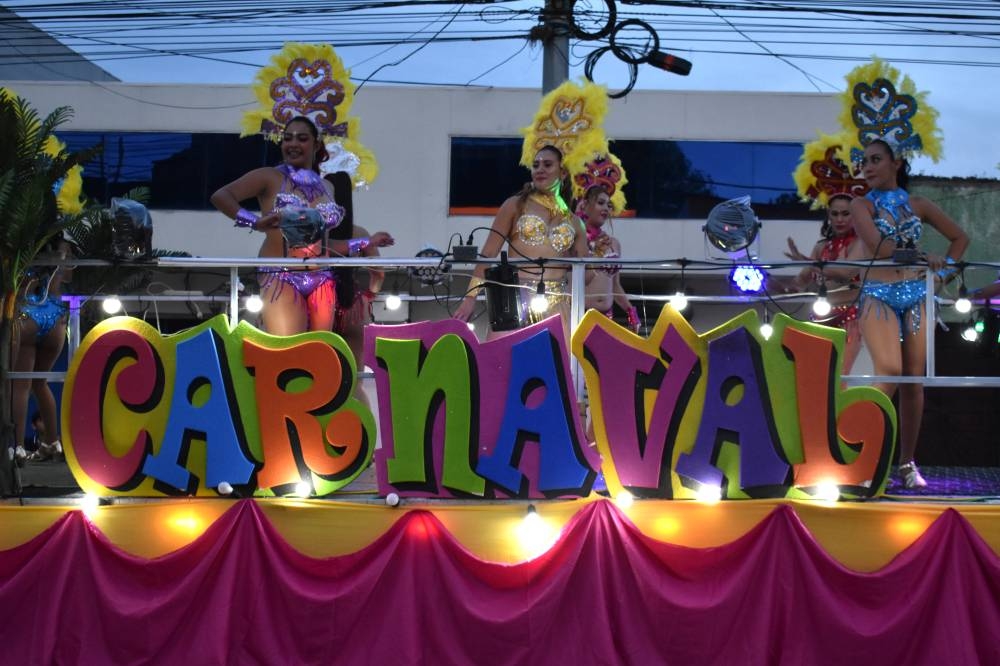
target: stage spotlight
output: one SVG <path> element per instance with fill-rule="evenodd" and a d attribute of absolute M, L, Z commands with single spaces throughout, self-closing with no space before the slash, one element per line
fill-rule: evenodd
<path fill-rule="evenodd" d="M 623 489 L 615 498 L 615 502 L 618 507 L 623 510 L 626 510 L 632 506 L 634 502 L 634 496 L 628 491 Z"/>
<path fill-rule="evenodd" d="M 122 310 L 122 304 L 120 300 L 117 296 L 109 296 L 103 300 L 102 305 L 104 312 L 110 315 L 116 314 Z"/>
<path fill-rule="evenodd" d="M 832 308 L 827 298 L 827 292 L 825 284 L 821 284 L 818 293 L 817 298 L 812 307 L 814 314 L 819 317 L 826 317 L 830 313 Z"/>
<path fill-rule="evenodd" d="M 402 299 L 397 293 L 393 292 L 386 296 L 385 301 L 385 309 L 392 311 L 398 310 L 402 304 Z"/>
<path fill-rule="evenodd" d="M 751 265 L 737 265 L 730 271 L 729 278 L 731 284 L 744 293 L 758 293 L 764 288 L 766 279 L 765 273 L 756 267 Z"/>

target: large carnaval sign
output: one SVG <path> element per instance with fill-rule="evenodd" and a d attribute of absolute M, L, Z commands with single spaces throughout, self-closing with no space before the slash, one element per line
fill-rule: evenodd
<path fill-rule="evenodd" d="M 231 329 L 223 315 L 174 336 L 163 336 L 140 320 L 123 317 L 102 321 L 84 340 L 70 367 L 63 402 L 63 433 L 68 462 L 82 489 L 102 494 L 215 494 L 224 482 L 250 495 L 288 494 L 306 480 L 317 496 L 331 494 L 349 483 L 374 460 L 379 491 L 403 496 L 509 498 L 571 497 L 589 495 L 600 472 L 613 494 L 624 488 L 642 497 L 693 497 L 703 485 L 718 488 L 728 498 L 806 496 L 824 484 L 836 484 L 844 495 L 873 496 L 885 487 L 896 429 L 895 413 L 886 395 L 869 387 L 841 388 L 839 371 L 844 332 L 778 316 L 770 339 L 763 339 L 753 310 L 701 336 L 667 306 L 648 337 L 638 337 L 597 312 L 588 312 L 568 342 L 558 317 L 483 344 L 462 323 L 453 320 L 366 328 L 365 364 L 374 369 L 378 400 L 380 447 L 371 410 L 352 396 L 358 375 L 348 346 L 335 334 L 312 333 L 288 337 L 272 337 L 243 322 Z M 591 409 L 593 442 L 589 442 L 571 372 L 570 350 L 582 368 Z"/>

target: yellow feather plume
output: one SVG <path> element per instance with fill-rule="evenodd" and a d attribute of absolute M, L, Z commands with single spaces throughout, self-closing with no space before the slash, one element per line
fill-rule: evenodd
<path fill-rule="evenodd" d="M 927 93 L 917 90 L 916 86 L 909 76 L 902 75 L 897 69 L 875 56 L 871 62 L 855 68 L 846 76 L 847 90 L 841 95 L 842 103 L 840 121 L 843 127 L 848 128 L 857 127 L 857 131 L 851 133 L 850 140 L 846 150 L 863 150 L 868 141 L 863 138 L 864 130 L 858 124 L 855 111 L 858 101 L 855 96 L 859 84 L 862 90 L 873 88 L 876 81 L 883 79 L 892 84 L 899 96 L 910 96 L 916 105 L 909 120 L 913 135 L 919 137 L 920 147 L 908 151 L 914 154 L 924 154 L 936 162 L 942 157 L 942 137 L 937 124 L 938 112 L 927 101 Z"/>
<path fill-rule="evenodd" d="M 56 192 L 56 201 L 59 212 L 63 214 L 76 214 L 82 212 L 84 203 L 82 195 L 82 167 L 78 165 L 70 168 L 61 182 Z M 44 143 L 43 152 L 50 156 L 55 157 L 64 152 L 67 146 L 54 135 L 49 135 Z"/>
<path fill-rule="evenodd" d="M 846 194 L 858 197 L 868 191 L 864 181 L 853 176 L 847 151 L 843 148 L 851 142 L 851 132 L 847 131 L 837 135 L 820 134 L 816 140 L 804 144 L 800 161 L 792 175 L 801 201 L 808 203 L 812 209 L 827 208 L 830 197 L 835 194 Z"/>
<path fill-rule="evenodd" d="M 337 141 L 360 160 L 360 165 L 350 173 L 356 187 L 371 183 L 379 172 L 374 154 L 360 143 L 360 120 L 349 115 L 354 99 L 355 86 L 350 80 L 350 74 L 330 44 L 290 43 L 285 44 L 282 50 L 271 58 L 270 64 L 259 70 L 251 86 L 260 107 L 243 113 L 241 137 L 261 133 L 276 141 L 280 140 L 282 127 L 295 116 L 307 116 L 317 125 L 324 141 Z"/>
<path fill-rule="evenodd" d="M 538 150 L 547 145 L 555 146 L 563 153 L 563 165 L 572 176 L 582 171 L 589 160 L 608 153 L 608 143 L 603 130 L 603 122 L 608 110 L 607 96 L 605 87 L 584 80 L 580 82 L 567 81 L 544 96 L 532 124 L 521 131 L 525 136 L 520 164 L 530 167 Z"/>

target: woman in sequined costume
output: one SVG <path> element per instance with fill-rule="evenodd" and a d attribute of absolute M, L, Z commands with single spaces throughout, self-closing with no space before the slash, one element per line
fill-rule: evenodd
<path fill-rule="evenodd" d="M 862 162 L 863 177 L 871 189 L 866 196 L 854 199 L 851 204 L 851 216 L 868 258 L 889 259 L 897 247 L 919 248 L 923 223 L 931 225 L 949 241 L 946 256 L 924 255 L 929 268 L 943 275 L 954 270 L 949 265 L 961 259 L 968 245 L 968 236 L 941 208 L 927 198 L 908 195 L 909 166 L 906 160 L 895 156 L 886 140 L 878 139 L 867 144 Z M 872 357 L 875 375 L 892 376 L 920 376 L 925 374 L 926 348 L 925 341 L 926 327 L 934 322 L 926 320 L 925 303 L 926 285 L 924 268 L 905 266 L 880 266 L 869 269 L 863 277 L 860 320 L 863 339 Z M 899 412 L 900 444 L 899 473 L 907 489 L 927 486 L 914 460 L 924 405 L 923 384 L 903 383 L 899 388 Z M 897 383 L 885 382 L 874 385 L 890 396 L 896 392 Z"/>
<path fill-rule="evenodd" d="M 40 267 L 30 272 L 19 309 L 20 316 L 13 366 L 15 372 L 50 372 L 65 345 L 68 309 L 61 299 L 63 283 L 69 281 L 72 271 L 69 267 Z M 59 439 L 59 422 L 56 401 L 46 379 L 12 379 L 12 405 L 18 446 L 14 451 L 19 462 L 26 458 L 26 453 L 20 444 L 24 441 L 29 394 L 34 395 L 44 426 L 46 441 L 42 442 L 32 458 L 42 460 L 61 457 L 62 449 Z M 70 244 L 59 237 L 39 256 L 40 260 L 65 259 L 71 256 Z"/>
<path fill-rule="evenodd" d="M 363 367 L 363 349 L 364 327 L 372 321 L 372 304 L 384 282 L 384 271 L 374 268 L 367 268 L 367 286 L 358 279 L 359 270 L 352 267 L 338 267 L 333 269 L 336 285 L 336 301 L 333 331 L 342 336 L 351 348 L 359 373 Z M 368 232 L 363 228 L 354 224 L 353 211 L 353 187 L 350 176 L 345 172 L 341 171 L 325 176 L 333 184 L 337 202 L 344 208 L 345 213 L 342 223 L 331 232 L 331 238 L 342 240 L 368 237 Z M 370 244 L 362 250 L 361 256 L 376 258 L 379 254 L 377 246 Z M 359 379 L 356 385 L 355 395 L 366 404 L 370 404 Z"/>
<path fill-rule="evenodd" d="M 519 292 L 523 325 L 536 322 L 557 312 L 563 315 L 564 330 L 569 331 L 570 298 L 568 282 L 568 266 L 548 263 L 555 258 L 588 256 L 587 238 L 581 222 L 570 211 L 561 194 L 571 192 L 562 163 L 562 153 L 554 146 L 543 146 L 535 155 L 531 168 L 532 180 L 520 193 L 507 199 L 501 206 L 492 225 L 492 232 L 484 243 L 481 255 L 488 258 L 496 257 L 505 244 L 510 247 L 512 259 L 532 259 L 545 261 L 544 266 L 520 265 L 518 271 L 521 288 Z M 474 311 L 476 297 L 485 275 L 486 264 L 478 264 L 467 294 L 454 316 L 467 322 Z M 539 280 L 544 280 L 548 307 L 545 312 L 535 312 L 526 305 L 536 293 Z"/>
<path fill-rule="evenodd" d="M 589 188 L 577 208 L 578 214 L 585 225 L 589 251 L 592 256 L 610 260 L 621 257 L 621 247 L 618 239 L 608 234 L 604 229 L 611 216 L 613 208 L 610 198 L 606 189 L 600 185 Z M 637 310 L 628 299 L 620 282 L 620 264 L 610 262 L 598 265 L 591 269 L 586 288 L 585 308 L 599 310 L 611 319 L 614 304 L 618 305 L 626 314 L 630 328 L 637 333 L 640 323 Z"/>
<path fill-rule="evenodd" d="M 315 124 L 307 118 L 299 116 L 285 125 L 281 143 L 283 163 L 277 167 L 263 167 L 252 171 L 216 191 L 210 198 L 214 206 L 235 221 L 236 225 L 265 233 L 259 257 L 293 257 L 305 259 L 324 256 L 331 252 L 341 256 L 359 256 L 370 244 L 381 248 L 395 242 L 387 232 L 378 232 L 369 237 L 337 241 L 328 240 L 328 232 L 340 224 L 345 210 L 335 202 L 332 184 L 319 176 L 318 166 L 326 157 L 326 151 Z M 266 267 L 258 271 L 265 306 L 262 315 L 264 327 L 270 334 L 290 335 L 310 330 L 332 330 L 336 301 L 334 279 L 331 270 L 304 267 Z M 324 232 L 322 239 L 292 248 L 281 231 L 282 214 L 298 209 L 314 209 L 322 220 Z M 256 198 L 263 213 L 258 215 L 241 208 L 240 201 Z"/>
<path fill-rule="evenodd" d="M 814 322 L 845 329 L 846 334 L 842 374 L 849 374 L 861 348 L 860 325 L 858 319 L 857 292 L 843 287 L 856 287 L 858 271 L 833 267 L 825 268 L 820 277 L 818 268 L 805 267 L 793 281 L 794 290 L 801 291 L 822 280 L 829 290 L 829 298 L 832 308 L 830 314 L 822 318 L 813 317 Z M 796 261 L 828 262 L 846 260 L 860 249 L 860 243 L 851 219 L 850 204 L 853 197 L 846 194 L 838 194 L 830 197 L 825 218 L 821 228 L 822 240 L 817 243 L 809 256 L 802 254 L 791 237 L 787 238 L 788 248 L 784 255 Z"/>

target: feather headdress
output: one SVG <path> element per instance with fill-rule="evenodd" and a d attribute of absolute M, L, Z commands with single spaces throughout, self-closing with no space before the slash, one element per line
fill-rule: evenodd
<path fill-rule="evenodd" d="M 325 44 L 287 43 L 279 53 L 272 57 L 269 65 L 259 70 L 252 85 L 259 107 L 243 113 L 242 136 L 260 133 L 275 141 L 280 140 L 284 126 L 296 116 L 307 116 L 317 127 L 332 159 L 320 165 L 321 172 L 347 171 L 356 188 L 371 183 L 377 175 L 378 168 L 374 155 L 360 143 L 360 120 L 349 115 L 354 97 L 354 86 L 350 80 L 350 75 L 331 45 Z"/>
<path fill-rule="evenodd" d="M 524 139 L 521 160 L 522 165 L 530 167 L 538 150 L 547 145 L 552 145 L 561 151 L 563 158 L 562 163 L 571 175 L 583 172 L 588 162 L 608 153 L 608 143 L 603 130 L 603 121 L 608 109 L 606 90 L 601 86 L 586 81 L 580 82 L 566 81 L 543 97 L 538 111 L 531 125 L 523 129 Z"/>
<path fill-rule="evenodd" d="M 850 161 L 858 162 L 866 146 L 874 140 L 881 139 L 889 145 L 896 156 L 911 157 L 918 154 L 926 155 L 936 162 L 940 159 L 942 152 L 941 136 L 937 124 L 938 112 L 926 102 L 927 93 L 917 90 L 913 81 L 883 60 L 874 57 L 872 62 L 855 68 L 846 76 L 848 87 L 842 95 L 841 124 L 846 128 L 855 127 L 850 143 L 844 148 L 850 150 Z"/>
<path fill-rule="evenodd" d="M 804 145 L 802 155 L 793 176 L 800 199 L 814 209 L 828 207 L 831 196 L 846 195 L 851 197 L 862 196 L 869 190 L 865 181 L 854 176 L 850 167 L 842 159 L 843 146 L 848 145 L 851 136 L 845 134 L 834 136 L 820 133 L 819 138 Z"/>

